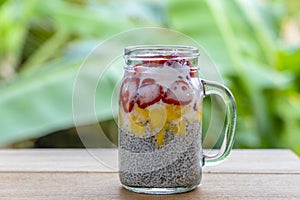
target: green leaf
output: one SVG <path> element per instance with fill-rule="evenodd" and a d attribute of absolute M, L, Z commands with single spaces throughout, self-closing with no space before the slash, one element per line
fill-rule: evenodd
<path fill-rule="evenodd" d="M 38 72 L 27 74 L 18 77 L 0 89 L 0 114 L 1 118 L 0 123 L 1 130 L 0 137 L 0 145 L 33 137 L 39 137 L 51 132 L 67 128 L 74 126 L 74 122 L 72 108 L 73 85 L 76 79 L 80 63 L 78 62 L 73 63 L 69 61 L 59 63 L 65 67 L 50 69 L 46 67 Z M 110 76 L 102 76 L 101 87 L 95 92 L 95 98 L 102 100 L 97 105 L 96 113 L 98 121 L 102 121 L 113 118 L 110 103 L 114 84 L 112 84 Z M 87 76 L 83 87 L 87 90 L 92 87 L 98 77 L 90 75 Z M 95 121 L 90 121 L 84 123 L 95 123 Z"/>
<path fill-rule="evenodd" d="M 18 77 L 10 83 L 0 88 L 0 104 L 1 108 L 0 112 L 1 118 L 0 122 L 1 132 L 0 146 L 11 142 L 44 135 L 46 129 L 48 132 L 69 127 L 72 123 L 71 113 L 72 109 L 71 104 L 72 83 L 74 80 L 76 69 L 74 65 L 71 65 L 66 68 L 63 68 L 58 71 L 50 71 L 44 74 L 38 73 L 26 78 Z"/>
<path fill-rule="evenodd" d="M 295 48 L 291 49 L 291 48 L 289 49 L 281 49 L 278 51 L 277 58 L 277 65 L 279 69 L 284 70 L 290 70 L 294 72 L 296 74 L 300 74 L 300 66 L 299 68 L 300 62 L 300 48 Z"/>
<path fill-rule="evenodd" d="M 37 0 L 30 0 L 26 1 L 5 1 L 0 8 L 0 20 L 1 18 L 0 25 L 0 69 L 6 67 L 12 70 L 16 69 L 19 64 L 22 51 L 22 47 L 23 47 L 27 29 L 28 29 L 29 23 L 32 18 L 36 4 Z M 0 71 L 0 80 L 1 78 L 1 69 Z M 11 78 L 9 77 L 3 77 L 6 78 Z"/>
<path fill-rule="evenodd" d="M 192 0 L 184 1 L 169 1 L 170 8 L 169 12 L 171 27 L 176 29 L 192 37 L 201 43 L 216 63 L 221 74 L 230 77 L 234 77 L 238 86 L 233 93 L 238 95 L 242 90 L 246 97 L 237 98 L 237 107 L 239 108 L 243 98 L 247 98 L 251 106 L 251 117 L 255 123 L 251 126 L 249 131 L 258 133 L 262 137 L 261 141 L 265 141 L 272 145 L 276 145 L 277 141 L 272 135 L 273 129 L 273 123 L 270 117 L 271 113 L 269 112 L 263 90 L 267 87 L 277 87 L 276 83 L 269 79 L 258 81 L 258 76 L 264 79 L 269 71 L 266 67 L 274 65 L 273 60 L 273 52 L 275 52 L 275 47 L 274 38 L 279 31 L 271 28 L 277 28 L 280 26 L 267 25 L 269 22 L 264 19 L 266 15 L 272 17 L 273 12 L 269 12 L 270 8 L 266 5 L 260 4 L 256 1 L 251 1 L 246 3 L 241 1 L 219 1 L 215 0 L 197 1 Z M 287 80 L 278 75 L 277 76 L 281 83 Z M 272 75 L 276 75 L 275 71 Z"/>
<path fill-rule="evenodd" d="M 66 1 L 55 0 L 51 1 L 37 1 L 29 21 L 42 29 L 52 28 L 54 35 L 43 43 L 31 54 L 23 54 L 29 56 L 23 64 L 23 70 L 10 81 L 0 85 L 0 146 L 25 139 L 40 137 L 51 132 L 75 126 L 72 109 L 74 84 L 78 77 L 78 72 L 85 56 L 99 42 L 115 33 L 140 25 L 155 25 L 165 23 L 162 4 L 158 3 L 140 3 L 136 2 L 119 4 L 115 3 L 96 3 L 92 1 L 88 1 L 83 4 L 74 4 Z M 100 86 L 94 91 L 90 92 L 99 77 L 94 72 L 106 66 L 99 66 L 99 59 L 92 59 L 91 68 L 87 75 L 81 79 L 81 90 L 93 95 L 96 120 L 90 116 L 85 116 L 83 112 L 78 123 L 84 125 L 112 119 L 113 115 L 111 110 L 112 94 L 115 90 L 115 85 L 122 75 L 123 69 L 104 74 L 101 79 Z M 71 46 L 67 46 L 70 40 L 81 41 L 87 41 L 91 38 L 95 38 L 93 42 L 85 46 L 86 42 Z M 22 38 L 17 51 L 22 50 L 24 44 L 24 38 Z M 5 21 L 9 27 L 13 24 Z M 125 47 L 121 45 L 119 51 Z M 12 34 L 18 33 L 12 30 Z M 80 100 L 84 103 L 86 99 Z M 22 31 L 26 31 L 27 27 Z"/>
<path fill-rule="evenodd" d="M 257 85 L 261 90 L 268 89 L 274 89 L 272 88 L 280 89 L 284 89 L 291 85 L 294 78 L 293 74 L 289 71 L 287 70 L 279 72 L 267 66 L 254 60 L 248 59 L 250 58 L 245 58 L 244 62 L 247 63 L 247 73 L 250 78 L 248 79 L 253 80 L 255 80 L 255 85 Z"/>
<path fill-rule="evenodd" d="M 276 107 L 275 106 L 275 111 L 279 119 L 283 121 L 282 131 L 280 136 L 282 141 L 281 146 L 284 147 L 288 146 L 288 147 L 292 149 L 299 154 L 300 152 L 300 136 L 299 132 L 300 128 L 300 97 L 299 93 L 293 92 L 286 96 L 282 95 L 282 96 L 276 99 L 275 103 Z"/>

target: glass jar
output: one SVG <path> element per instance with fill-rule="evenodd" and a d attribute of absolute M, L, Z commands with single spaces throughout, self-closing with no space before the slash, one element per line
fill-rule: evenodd
<path fill-rule="evenodd" d="M 228 89 L 222 85 L 200 79 L 198 75 L 198 62 L 199 52 L 197 48 L 186 46 L 133 46 L 125 48 L 124 58 L 126 63 L 124 76 L 120 87 L 119 100 L 119 115 L 118 119 L 119 131 L 119 175 L 121 183 L 125 188 L 136 192 L 158 194 L 167 194 L 184 192 L 192 190 L 200 184 L 204 163 L 215 163 L 221 161 L 228 155 L 233 143 L 236 115 L 234 98 Z M 218 94 L 224 99 L 228 110 L 226 127 L 223 147 L 218 155 L 208 157 L 203 155 L 201 139 L 202 119 L 202 102 L 204 97 L 210 94 Z"/>

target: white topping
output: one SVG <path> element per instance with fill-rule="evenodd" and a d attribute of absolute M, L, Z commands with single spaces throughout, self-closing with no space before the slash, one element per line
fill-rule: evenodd
<path fill-rule="evenodd" d="M 165 88 L 169 88 L 173 82 L 179 79 L 179 77 L 182 77 L 184 81 L 185 79 L 186 81 L 186 77 L 190 75 L 189 74 L 190 70 L 188 66 L 183 66 L 177 63 L 175 66 L 175 63 L 172 67 L 164 65 L 163 65 L 160 67 L 150 67 L 152 68 L 146 67 L 139 67 L 141 68 L 145 68 L 143 71 L 141 79 L 141 83 L 143 80 L 143 79 L 150 78 L 154 79 L 156 82 L 156 83 L 161 85 L 165 87 Z"/>

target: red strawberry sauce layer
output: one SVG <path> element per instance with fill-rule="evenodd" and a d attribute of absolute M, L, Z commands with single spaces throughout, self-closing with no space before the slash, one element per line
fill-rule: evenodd
<path fill-rule="evenodd" d="M 186 105 L 190 103 L 193 99 L 193 92 L 188 83 L 182 80 L 178 80 L 173 83 L 172 84 L 170 88 L 166 91 L 163 98 L 163 102 L 170 104 L 179 105 Z"/>
<path fill-rule="evenodd" d="M 170 87 L 166 88 L 155 81 L 155 79 L 150 78 L 146 78 L 141 81 L 143 74 L 144 69 L 150 67 L 159 67 L 188 66 L 190 70 L 189 76 L 185 77 L 189 80 L 194 77 L 198 77 L 197 68 L 190 64 L 189 60 L 183 59 L 179 56 L 169 55 L 163 56 L 161 55 L 156 56 L 144 56 L 138 57 L 145 60 L 135 65 L 132 72 L 123 81 L 120 90 L 120 103 L 122 104 L 123 108 L 126 113 L 131 112 L 136 102 L 140 108 L 145 108 L 158 102 L 162 100 L 164 103 L 178 105 L 186 105 L 193 101 L 193 91 L 188 82 L 184 80 L 182 76 L 178 76 L 178 80 L 173 80 Z"/>
<path fill-rule="evenodd" d="M 154 79 L 148 79 L 150 80 L 145 79 L 144 79 L 141 86 L 138 89 L 136 95 L 137 103 L 140 108 L 145 108 L 148 106 L 160 101 L 164 95 L 163 86 L 156 84 Z M 144 81 L 146 80 L 146 82 Z"/>
<path fill-rule="evenodd" d="M 122 104 L 124 111 L 127 113 L 132 111 L 135 102 L 135 98 L 134 96 L 138 88 L 140 80 L 139 78 L 135 78 L 131 77 L 129 78 L 125 78 L 122 83 L 120 90 L 120 101 Z"/>

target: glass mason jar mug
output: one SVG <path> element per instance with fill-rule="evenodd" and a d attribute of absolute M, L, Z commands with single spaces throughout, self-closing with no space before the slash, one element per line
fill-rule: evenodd
<path fill-rule="evenodd" d="M 236 119 L 236 109 L 234 98 L 229 90 L 223 85 L 198 78 L 198 62 L 199 52 L 197 48 L 186 46 L 133 46 L 125 48 L 125 73 L 120 88 L 118 125 L 119 123 L 119 178 L 124 188 L 135 192 L 157 194 L 168 194 L 186 192 L 194 189 L 200 184 L 203 166 L 217 163 L 223 160 L 230 152 L 233 142 Z M 218 154 L 212 156 L 204 155 L 202 151 L 201 135 L 202 121 L 202 104 L 203 98 L 211 94 L 215 94 L 221 96 L 227 108 L 225 134 L 222 146 Z"/>

